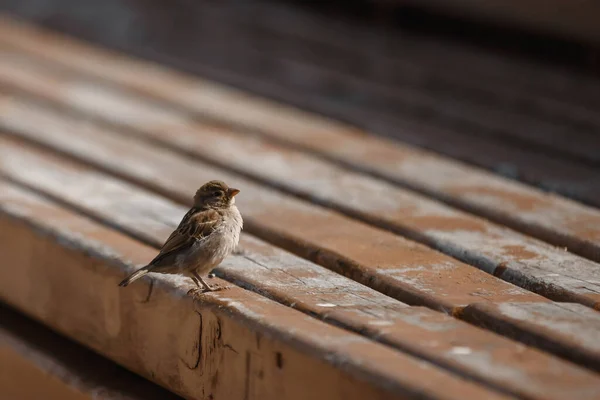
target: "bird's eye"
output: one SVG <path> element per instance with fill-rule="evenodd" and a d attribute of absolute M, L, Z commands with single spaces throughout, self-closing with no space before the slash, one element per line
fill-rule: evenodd
<path fill-rule="evenodd" d="M 214 191 L 213 194 L 213 196 L 217 197 L 221 195 L 221 191 Z"/>

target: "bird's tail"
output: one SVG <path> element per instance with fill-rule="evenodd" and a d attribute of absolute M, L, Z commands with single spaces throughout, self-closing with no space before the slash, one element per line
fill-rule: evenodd
<path fill-rule="evenodd" d="M 148 265 L 138 270 L 119 283 L 119 286 L 123 287 L 127 286 L 134 281 L 144 276 L 149 272 L 150 268 L 150 266 Z"/>

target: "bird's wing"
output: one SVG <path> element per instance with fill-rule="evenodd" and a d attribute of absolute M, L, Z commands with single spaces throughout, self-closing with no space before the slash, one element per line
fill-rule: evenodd
<path fill-rule="evenodd" d="M 191 209 L 183 218 L 177 229 L 173 231 L 162 247 L 158 255 L 152 260 L 150 264 L 154 264 L 166 257 L 166 256 L 182 250 L 190 246 L 197 240 L 201 239 L 210 235 L 215 229 L 222 217 L 219 213 L 213 210 L 208 210 L 200 211 L 196 209 Z"/>

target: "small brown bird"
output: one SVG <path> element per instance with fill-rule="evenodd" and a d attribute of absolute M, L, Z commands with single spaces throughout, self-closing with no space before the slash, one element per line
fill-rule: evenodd
<path fill-rule="evenodd" d="M 146 266 L 133 273 L 118 285 L 126 286 L 150 272 L 174 274 L 182 274 L 190 277 L 199 288 L 201 283 L 205 291 L 214 291 L 203 279 L 199 274 L 207 274 L 224 260 L 235 248 L 239 241 L 240 232 L 243 226 L 243 220 L 236 206 L 234 197 L 240 192 L 238 189 L 230 188 L 222 181 L 214 180 L 205 184 L 196 191 L 192 208 L 185 215 L 176 230 L 171 234 L 162 247 L 158 255 Z"/>

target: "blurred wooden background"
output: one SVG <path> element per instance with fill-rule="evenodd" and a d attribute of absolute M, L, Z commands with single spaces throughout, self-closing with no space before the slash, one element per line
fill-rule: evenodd
<path fill-rule="evenodd" d="M 347 122 L 385 136 L 423 147 L 593 205 L 599 205 L 600 159 L 600 118 L 597 112 L 600 101 L 600 81 L 597 77 L 597 2 L 464 2 L 332 1 L 307 4 L 303 2 L 249 1 L 75 0 L 3 0 L 3 9 L 50 27 L 285 102 Z"/>

